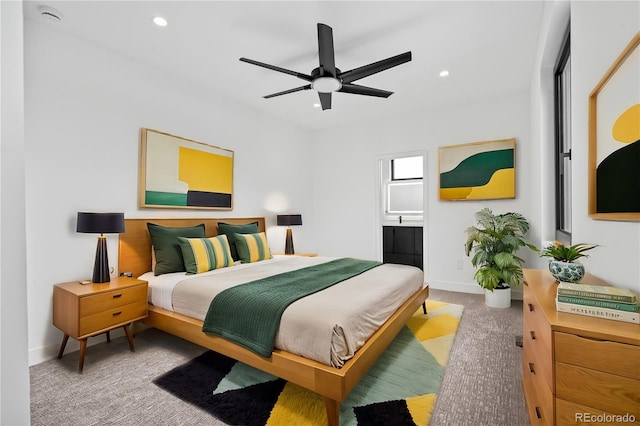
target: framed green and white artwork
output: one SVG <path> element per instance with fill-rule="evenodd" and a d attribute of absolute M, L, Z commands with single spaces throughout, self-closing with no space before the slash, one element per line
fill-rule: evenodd
<path fill-rule="evenodd" d="M 439 200 L 481 200 L 515 198 L 515 138 L 446 146 L 439 148 Z"/>

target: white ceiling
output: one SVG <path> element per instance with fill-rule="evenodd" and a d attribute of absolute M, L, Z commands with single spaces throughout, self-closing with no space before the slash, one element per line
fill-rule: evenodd
<path fill-rule="evenodd" d="M 461 104 L 475 100 L 526 91 L 530 85 L 544 1 L 538 1 L 232 1 L 30 1 L 25 1 L 25 17 L 108 49 L 145 64 L 163 69 L 265 113 L 275 115 L 310 129 L 320 129 L 355 121 L 376 119 L 440 105 Z M 309 90 L 269 99 L 262 96 L 307 84 L 301 79 L 238 61 L 241 56 L 308 74 L 318 66 L 316 25 L 319 21 L 333 27 L 336 66 L 344 71 L 408 51 L 412 51 L 413 61 L 357 81 L 358 84 L 396 92 L 387 99 L 339 93 L 333 94 L 333 109 L 325 111 L 312 107 L 318 100 L 316 92 Z M 42 17 L 37 8 L 45 4 L 61 12 L 63 21 L 55 22 Z M 170 24 L 164 28 L 156 27 L 151 20 L 156 14 L 165 17 Z M 438 76 L 443 68 L 451 73 L 446 79 Z"/>

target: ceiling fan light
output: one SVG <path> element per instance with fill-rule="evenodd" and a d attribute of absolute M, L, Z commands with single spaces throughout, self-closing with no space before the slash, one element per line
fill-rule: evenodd
<path fill-rule="evenodd" d="M 340 90 L 342 86 L 341 82 L 337 79 L 332 77 L 319 77 L 314 80 L 311 84 L 312 88 L 316 91 L 322 93 L 329 93 L 334 92 Z"/>

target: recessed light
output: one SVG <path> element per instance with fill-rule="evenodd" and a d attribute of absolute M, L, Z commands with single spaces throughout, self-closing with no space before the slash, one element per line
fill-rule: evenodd
<path fill-rule="evenodd" d="M 168 21 L 164 18 L 160 16 L 155 16 L 153 19 L 154 24 L 161 27 L 165 27 L 168 25 Z"/>
<path fill-rule="evenodd" d="M 445 70 L 444 70 L 439 73 L 439 74 L 441 77 L 445 77 L 449 75 L 449 71 Z"/>

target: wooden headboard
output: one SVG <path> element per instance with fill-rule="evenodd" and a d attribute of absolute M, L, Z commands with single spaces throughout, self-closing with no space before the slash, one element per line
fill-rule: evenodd
<path fill-rule="evenodd" d="M 266 230 L 264 217 L 256 217 L 254 218 L 222 218 L 218 219 L 206 218 L 155 219 L 125 219 L 125 232 L 119 235 L 119 242 L 118 261 L 119 273 L 127 272 L 131 272 L 133 277 L 137 277 L 151 270 L 151 264 L 152 260 L 151 253 L 152 247 L 147 225 L 148 222 L 168 227 L 186 227 L 205 223 L 205 235 L 209 237 L 218 235 L 218 222 L 241 225 L 254 222 L 258 222 L 258 228 L 262 233 Z"/>

